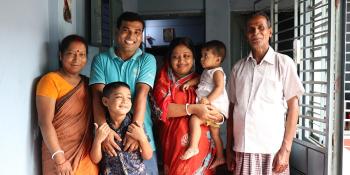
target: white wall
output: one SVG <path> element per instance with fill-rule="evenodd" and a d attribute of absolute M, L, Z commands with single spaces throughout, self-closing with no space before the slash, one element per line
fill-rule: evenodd
<path fill-rule="evenodd" d="M 69 34 L 76 33 L 81 35 L 85 35 L 85 1 L 72 1 L 72 24 L 64 22 L 62 15 L 63 11 L 63 1 L 31 0 L 24 1 L 20 0 L 11 0 L 1 4 L 0 9 L 0 49 L 1 53 L 0 60 L 0 113 L 0 117 L 2 124 L 0 128 L 0 174 L 31 175 L 36 175 L 41 173 L 41 169 L 40 144 L 41 140 L 38 127 L 35 106 L 35 88 L 38 78 L 43 74 L 58 67 L 57 53 L 58 49 L 58 42 L 65 36 Z M 91 49 L 96 53 L 96 48 Z"/>
<path fill-rule="evenodd" d="M 188 13 L 199 12 L 203 11 L 204 7 L 204 0 L 152 0 L 138 0 L 138 12 L 143 15 L 148 14 L 162 14 L 183 13 Z"/>
<path fill-rule="evenodd" d="M 37 146 L 36 146 L 38 131 L 36 125 L 36 118 L 33 104 L 34 100 L 33 96 L 34 90 L 35 79 L 43 73 L 47 69 L 48 61 L 48 55 L 47 50 L 49 39 L 49 33 L 48 0 L 29 0 L 25 1 L 19 0 L 12 0 L 1 3 L 0 10 L 0 48 L 1 52 L 0 61 L 1 68 L 0 69 L 0 117 L 1 121 L 0 134 L 1 141 L 0 158 L 0 166 L 1 174 L 8 174 L 23 175 L 38 174 L 38 167 L 37 163 L 39 160 Z"/>
<path fill-rule="evenodd" d="M 231 11 L 238 11 L 242 12 L 247 11 L 253 11 L 254 9 L 254 2 L 258 0 L 230 0 L 230 3 Z M 270 11 L 269 10 L 271 4 L 271 0 L 262 0 L 255 4 L 255 11 L 264 10 Z M 294 7 L 294 1 L 292 0 L 279 0 L 280 7 L 278 8 L 281 9 L 293 9 Z"/>
<path fill-rule="evenodd" d="M 49 58 L 51 58 L 48 66 L 49 70 L 53 70 L 57 69 L 58 65 L 58 58 L 57 60 L 58 53 L 58 49 L 59 41 L 69 34 L 76 34 L 84 36 L 86 32 L 85 27 L 86 27 L 85 18 L 85 0 L 72 0 L 71 8 L 72 18 L 72 23 L 66 22 L 63 18 L 63 0 L 48 0 L 49 15 L 48 13 L 49 19 L 49 32 L 50 42 L 48 47 L 49 53 Z"/>

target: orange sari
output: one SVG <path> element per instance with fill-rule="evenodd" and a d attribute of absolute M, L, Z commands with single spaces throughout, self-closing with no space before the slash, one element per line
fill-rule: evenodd
<path fill-rule="evenodd" d="M 189 122 L 189 116 L 178 117 L 174 118 L 167 118 L 167 108 L 170 103 L 182 104 L 191 103 L 195 103 L 196 94 L 194 88 L 190 86 L 189 90 L 183 91 L 180 88 L 184 83 L 193 78 L 199 75 L 192 73 L 180 79 L 176 80 L 172 71 L 168 66 L 164 66 L 161 70 L 155 86 L 153 94 L 155 103 L 156 112 L 162 122 L 159 131 L 161 142 L 163 161 L 165 174 L 173 175 L 178 174 L 184 175 L 201 174 L 213 174 L 213 172 L 208 168 L 214 156 L 214 144 L 211 139 L 209 128 L 206 126 L 201 126 L 201 131 L 202 129 L 199 145 L 199 154 L 187 160 L 181 160 L 180 157 L 185 151 L 187 149 L 189 128 L 188 126 Z"/>
<path fill-rule="evenodd" d="M 92 119 L 90 94 L 88 87 L 88 81 L 86 77 L 82 77 L 80 82 L 75 88 L 58 100 L 56 102 L 55 111 L 55 115 L 53 120 L 53 124 L 56 131 L 59 143 L 65 154 L 66 159 L 71 163 L 74 174 L 98 175 L 98 169 L 96 165 L 92 163 L 89 157 L 89 153 L 92 142 Z M 42 167 L 44 175 L 50 175 L 56 173 L 55 162 L 51 158 L 51 154 L 48 150 L 46 145 L 42 142 Z"/>

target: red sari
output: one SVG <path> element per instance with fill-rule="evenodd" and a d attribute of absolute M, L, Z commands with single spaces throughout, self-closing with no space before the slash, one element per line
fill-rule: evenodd
<path fill-rule="evenodd" d="M 176 175 L 181 174 L 181 175 L 204 174 L 214 174 L 208 168 L 214 156 L 214 145 L 211 138 L 208 126 L 202 126 L 201 129 L 202 130 L 199 144 L 199 154 L 187 160 L 181 160 L 180 157 L 186 150 L 189 142 L 188 140 L 189 130 L 188 123 L 189 125 L 189 116 L 178 117 L 174 118 L 167 118 L 167 108 L 169 103 L 183 104 L 190 103 L 195 103 L 196 94 L 193 86 L 186 91 L 182 91 L 180 88 L 184 83 L 193 78 L 199 75 L 192 73 L 180 79 L 176 80 L 172 71 L 168 66 L 164 66 L 161 70 L 155 86 L 153 94 L 155 102 L 155 107 L 161 121 L 160 132 L 160 136 L 162 151 L 165 174 Z"/>

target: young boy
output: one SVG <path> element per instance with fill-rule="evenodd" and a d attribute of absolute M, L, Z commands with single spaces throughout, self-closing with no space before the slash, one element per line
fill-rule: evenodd
<path fill-rule="evenodd" d="M 100 163 L 100 172 L 105 175 L 146 174 L 146 170 L 142 159 L 151 159 L 153 151 L 145 133 L 141 123 L 135 122 L 132 123 L 132 116 L 129 112 L 132 105 L 130 88 L 125 82 L 114 82 L 108 84 L 103 88 L 102 101 L 103 105 L 108 109 L 106 116 L 106 122 L 99 127 L 95 122 L 95 137 L 90 154 L 91 158 L 94 163 Z M 110 131 L 109 128 L 113 129 L 122 139 L 127 135 L 138 141 L 140 146 L 140 150 L 129 152 L 123 151 L 123 143 L 119 140 L 116 141 L 121 150 L 117 152 L 117 156 L 111 156 L 107 153 L 101 151 L 101 145 L 108 135 Z"/>
<path fill-rule="evenodd" d="M 210 104 L 216 108 L 221 114 L 227 118 L 228 114 L 228 110 L 229 102 L 227 94 L 225 87 L 226 83 L 226 76 L 221 66 L 226 54 L 226 49 L 225 44 L 217 40 L 213 40 L 206 43 L 203 47 L 201 51 L 202 56 L 201 59 L 201 64 L 204 70 L 200 78 L 200 83 L 198 80 L 190 81 L 183 85 L 183 90 L 187 90 L 189 86 L 194 86 L 198 84 L 196 91 L 197 97 L 197 103 L 204 104 Z M 225 163 L 225 160 L 223 152 L 223 147 L 219 131 L 221 123 L 217 123 L 213 121 L 203 121 L 194 115 L 192 115 L 189 123 L 190 133 L 190 141 L 189 146 L 185 153 L 181 157 L 181 159 L 186 160 L 194 156 L 199 153 L 198 145 L 200 138 L 201 132 L 200 125 L 205 124 L 210 126 L 210 131 L 217 149 L 217 153 L 215 159 L 210 168 L 214 168 L 220 165 Z"/>

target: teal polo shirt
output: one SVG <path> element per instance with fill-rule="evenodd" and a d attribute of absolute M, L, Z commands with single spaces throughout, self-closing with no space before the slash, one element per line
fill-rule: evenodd
<path fill-rule="evenodd" d="M 135 53 L 130 59 L 125 61 L 116 55 L 112 46 L 108 51 L 99 54 L 94 57 L 91 66 L 89 85 L 98 84 L 107 84 L 112 82 L 121 81 L 126 83 L 130 86 L 132 98 L 133 100 L 135 96 L 135 89 L 137 83 L 144 83 L 148 85 L 153 88 L 156 72 L 156 61 L 153 55 L 143 52 L 139 48 Z M 147 98 L 145 117 L 144 115 L 144 124 L 146 132 L 150 140 L 150 143 L 154 151 L 155 150 L 155 146 L 152 128 L 153 124 L 151 118 L 151 113 L 149 101 Z"/>

